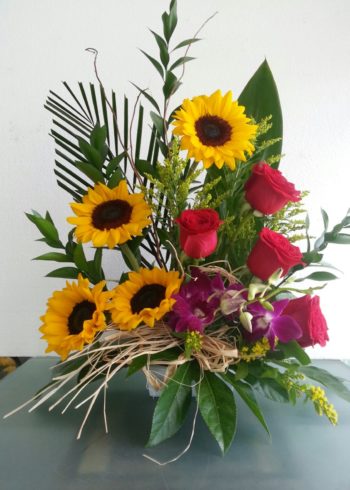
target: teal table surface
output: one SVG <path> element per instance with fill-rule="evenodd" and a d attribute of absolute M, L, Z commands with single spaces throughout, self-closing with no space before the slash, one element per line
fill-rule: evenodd
<path fill-rule="evenodd" d="M 195 406 L 194 400 L 191 415 L 180 432 L 172 439 L 153 449 L 144 448 L 149 433 L 155 400 L 151 399 L 145 389 L 145 380 L 141 373 L 126 381 L 123 372 L 110 383 L 107 399 L 109 434 L 104 431 L 102 400 L 97 401 L 80 440 L 75 439 L 86 409 L 72 409 L 62 415 L 58 409 L 48 412 L 48 403 L 31 413 L 24 410 L 4 420 L 2 416 L 28 399 L 51 378 L 49 368 L 55 361 L 49 358 L 38 358 L 31 360 L 0 382 L 0 490 L 163 490 L 203 489 L 224 490 L 266 490 L 350 490 L 350 404 L 328 393 L 339 414 L 339 425 L 333 428 L 325 418 L 316 415 L 311 405 L 300 402 L 295 407 L 277 403 L 261 398 L 260 402 L 271 432 L 271 440 L 252 415 L 237 399 L 238 423 L 236 438 L 224 458 L 199 417 L 191 448 L 180 460 L 165 466 L 159 466 L 143 457 L 144 453 L 163 461 L 174 457 L 184 449 L 189 439 Z M 318 365 L 343 378 L 350 379 L 350 367 L 339 361 L 318 361 Z"/>

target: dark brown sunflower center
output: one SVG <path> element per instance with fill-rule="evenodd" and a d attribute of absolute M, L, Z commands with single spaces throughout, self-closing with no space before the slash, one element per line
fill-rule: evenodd
<path fill-rule="evenodd" d="M 75 305 L 71 313 L 68 318 L 68 330 L 71 335 L 76 335 L 80 333 L 83 329 L 84 320 L 88 320 L 92 318 L 93 314 L 96 309 L 96 304 L 92 303 L 87 300 L 85 300 Z"/>
<path fill-rule="evenodd" d="M 132 212 L 132 208 L 129 203 L 123 200 L 116 199 L 99 204 L 94 210 L 92 214 L 92 222 L 94 227 L 101 230 L 116 228 L 130 221 L 130 217 Z"/>
<path fill-rule="evenodd" d="M 133 313 L 139 313 L 142 309 L 147 308 L 154 308 L 158 306 L 165 297 L 165 293 L 166 289 L 164 285 L 157 284 L 144 285 L 131 299 L 131 308 Z"/>
<path fill-rule="evenodd" d="M 196 133 L 202 144 L 209 146 L 220 146 L 229 141 L 231 137 L 232 129 L 229 123 L 223 119 L 217 116 L 206 115 L 198 119 L 195 124 Z"/>

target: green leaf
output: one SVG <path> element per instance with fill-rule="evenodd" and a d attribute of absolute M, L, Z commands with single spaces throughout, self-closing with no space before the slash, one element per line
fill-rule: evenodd
<path fill-rule="evenodd" d="M 104 279 L 104 274 L 102 268 L 102 263 L 103 249 L 102 247 L 100 248 L 96 248 L 94 256 L 93 264 L 94 266 L 94 274 L 98 280 L 97 282 L 98 282 Z"/>
<path fill-rule="evenodd" d="M 278 349 L 282 351 L 287 359 L 293 357 L 299 361 L 302 365 L 307 365 L 311 363 L 311 361 L 309 357 L 302 347 L 299 345 L 297 341 L 293 340 L 291 342 L 285 343 L 280 342 L 278 345 Z"/>
<path fill-rule="evenodd" d="M 249 373 L 249 368 L 247 363 L 241 361 L 238 365 L 238 366 L 235 373 L 235 380 L 237 381 L 246 378 Z"/>
<path fill-rule="evenodd" d="M 289 395 L 287 390 L 278 383 L 275 379 L 269 378 L 262 378 L 257 380 L 257 385 L 261 390 L 265 397 L 271 400 L 284 403 L 289 402 Z"/>
<path fill-rule="evenodd" d="M 235 435 L 236 427 L 236 406 L 234 397 L 232 392 L 224 382 L 215 374 L 208 371 L 204 371 L 202 381 L 196 387 L 196 392 L 201 414 L 208 428 L 218 443 L 221 450 L 224 454 L 229 448 Z"/>
<path fill-rule="evenodd" d="M 106 175 L 107 180 L 118 167 L 121 162 L 125 156 L 125 152 L 122 153 L 109 161 L 105 171 Z"/>
<path fill-rule="evenodd" d="M 272 115 L 272 121 L 273 125 L 267 134 L 269 139 L 282 137 L 283 133 L 282 113 L 276 84 L 269 66 L 266 60 L 263 62 L 244 88 L 239 98 L 239 103 L 245 107 L 247 116 L 253 116 L 256 121 L 260 121 L 263 118 Z M 280 141 L 262 151 L 259 155 L 260 160 L 265 160 L 274 154 L 281 154 L 282 150 L 282 141 Z M 273 165 L 278 167 L 278 164 Z"/>
<path fill-rule="evenodd" d="M 80 243 L 78 244 L 77 244 L 74 250 L 73 256 L 74 262 L 78 269 L 82 272 L 87 272 L 88 270 L 88 265 L 85 256 L 82 244 Z"/>
<path fill-rule="evenodd" d="M 57 252 L 49 252 L 34 258 L 33 260 L 43 260 L 61 262 L 71 262 L 71 259 L 65 254 Z"/>
<path fill-rule="evenodd" d="M 343 244 L 347 245 L 350 244 L 350 234 L 340 233 L 333 237 L 326 234 L 326 240 L 330 243 L 339 244 Z"/>
<path fill-rule="evenodd" d="M 28 219 L 33 222 L 45 238 L 54 243 L 62 245 L 59 239 L 58 231 L 52 222 L 38 215 L 38 213 L 34 214 L 25 213 Z"/>
<path fill-rule="evenodd" d="M 243 381 L 236 381 L 232 375 L 228 374 L 222 374 L 221 377 L 227 382 L 232 385 L 237 392 L 241 398 L 246 404 L 253 414 L 259 421 L 268 434 L 270 435 L 269 429 L 256 399 L 254 392 L 251 386 L 247 383 Z"/>
<path fill-rule="evenodd" d="M 135 164 L 137 169 L 143 177 L 147 176 L 144 174 L 148 174 L 154 177 L 158 176 L 157 175 L 157 169 L 150 163 L 146 160 L 144 160 L 138 159 L 140 160 L 136 160 Z"/>
<path fill-rule="evenodd" d="M 164 79 L 164 72 L 163 68 L 159 62 L 151 56 L 146 53 L 145 51 L 141 50 L 140 50 L 149 60 L 157 70 L 160 75 L 161 75 L 162 79 Z"/>
<path fill-rule="evenodd" d="M 166 41 L 160 36 L 155 32 L 151 29 L 150 31 L 153 35 L 154 36 L 159 48 L 160 52 L 160 58 L 163 65 L 166 68 L 169 62 L 169 58 L 168 47 Z"/>
<path fill-rule="evenodd" d="M 327 212 L 323 209 L 321 207 L 321 212 L 323 220 L 324 226 L 324 230 L 327 231 L 328 229 L 329 222 L 329 218 Z"/>
<path fill-rule="evenodd" d="M 52 271 L 45 276 L 48 277 L 63 278 L 70 279 L 74 279 L 78 278 L 79 270 L 73 267 L 63 267 Z"/>
<path fill-rule="evenodd" d="M 314 380 L 322 384 L 326 387 L 334 392 L 338 396 L 346 401 L 350 402 L 350 391 L 345 385 L 341 379 L 333 375 L 327 371 L 323 369 L 319 368 L 315 366 L 308 366 L 306 367 L 300 367 L 299 371 L 309 378 Z"/>
<path fill-rule="evenodd" d="M 179 66 L 184 64 L 190 61 L 196 59 L 193 57 L 185 56 L 178 59 L 178 60 L 173 63 L 169 69 L 170 72 Z"/>
<path fill-rule="evenodd" d="M 191 369 L 192 362 L 187 362 L 177 368 L 176 372 L 162 392 L 157 402 L 153 416 L 151 432 L 147 445 L 149 447 L 154 446 L 174 435 L 180 428 L 184 421 L 190 405 L 192 388 L 191 387 L 192 378 Z"/>
<path fill-rule="evenodd" d="M 91 164 L 96 168 L 100 170 L 101 170 L 104 161 L 101 156 L 98 150 L 91 146 L 89 143 L 82 139 L 80 139 L 79 142 L 79 146 L 81 151 L 88 161 Z"/>
<path fill-rule="evenodd" d="M 164 131 L 164 119 L 153 111 L 151 111 L 150 114 L 152 121 L 159 135 L 163 135 Z"/>
<path fill-rule="evenodd" d="M 177 4 L 176 0 L 172 0 L 170 4 L 170 9 L 169 14 L 165 11 L 162 16 L 163 26 L 163 30 L 166 41 L 169 42 L 170 39 L 174 31 L 177 24 Z"/>
<path fill-rule="evenodd" d="M 101 182 L 104 183 L 105 181 L 102 172 L 92 165 L 86 162 L 75 162 L 75 166 L 95 183 Z"/>
<path fill-rule="evenodd" d="M 158 104 L 154 98 L 145 90 L 142 89 L 132 82 L 131 82 L 133 86 L 135 86 L 144 97 L 154 106 L 156 110 L 160 113 L 160 109 Z"/>
<path fill-rule="evenodd" d="M 181 42 L 176 46 L 175 46 L 174 50 L 179 49 L 186 46 L 190 45 L 201 40 L 200 38 L 189 38 L 191 39 L 187 39 Z"/>
<path fill-rule="evenodd" d="M 322 260 L 323 256 L 323 254 L 321 254 L 314 250 L 314 251 L 304 253 L 303 256 L 303 261 L 307 263 L 308 264 L 314 263 L 318 263 Z"/>
<path fill-rule="evenodd" d="M 317 272 L 311 273 L 311 274 L 305 277 L 297 279 L 295 282 L 299 282 L 306 279 L 317 281 L 328 281 L 333 280 L 339 278 L 337 276 L 329 272 L 325 271 L 319 271 Z"/>
<path fill-rule="evenodd" d="M 163 88 L 163 92 L 164 96 L 168 99 L 173 93 L 175 93 L 178 88 L 181 84 L 173 73 L 169 71 L 166 72 L 165 82 Z"/>
<path fill-rule="evenodd" d="M 134 358 L 130 365 L 129 365 L 127 373 L 127 377 L 131 376 L 140 370 L 147 364 L 148 356 L 149 355 L 144 354 Z"/>
<path fill-rule="evenodd" d="M 108 152 L 108 148 L 106 144 L 107 134 L 107 130 L 106 126 L 104 126 L 100 127 L 98 123 L 94 128 L 90 135 L 90 142 L 92 147 L 96 149 L 99 153 L 102 159 L 104 160 Z"/>
<path fill-rule="evenodd" d="M 112 189 L 118 185 L 120 181 L 124 178 L 123 174 L 120 168 L 117 168 L 114 172 L 110 177 L 108 181 L 108 186 L 111 190 Z"/>

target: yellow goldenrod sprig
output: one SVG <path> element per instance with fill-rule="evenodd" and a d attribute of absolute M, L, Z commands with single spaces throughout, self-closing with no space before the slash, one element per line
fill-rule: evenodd
<path fill-rule="evenodd" d="M 195 331 L 189 331 L 186 333 L 185 342 L 185 354 L 187 358 L 191 358 L 192 352 L 198 352 L 202 347 L 202 343 L 203 337 L 199 332 Z"/>
<path fill-rule="evenodd" d="M 257 341 L 253 346 L 249 347 L 245 346 L 240 351 L 240 358 L 246 362 L 250 362 L 255 360 L 259 358 L 265 357 L 267 353 L 270 349 L 270 345 L 268 339 L 265 337 L 261 338 L 263 339 Z"/>

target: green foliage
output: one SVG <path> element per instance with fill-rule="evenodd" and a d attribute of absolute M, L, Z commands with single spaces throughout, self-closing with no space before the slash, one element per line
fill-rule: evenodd
<path fill-rule="evenodd" d="M 277 87 L 268 63 L 265 59 L 263 62 L 244 88 L 238 100 L 241 105 L 245 106 L 247 115 L 253 117 L 255 121 L 260 121 L 267 117 L 272 116 L 273 125 L 269 127 L 268 131 L 269 139 L 276 142 L 263 148 L 254 154 L 254 159 L 267 161 L 272 155 L 272 151 L 281 154 L 283 129 L 282 114 Z M 279 160 L 273 164 L 277 168 Z M 259 138 L 257 145 L 259 148 Z"/>
<path fill-rule="evenodd" d="M 204 371 L 201 383 L 196 386 L 196 393 L 199 405 L 200 412 L 205 423 L 213 436 L 216 440 L 223 454 L 227 452 L 234 438 L 236 430 L 236 406 L 234 397 L 231 389 L 226 384 L 226 383 L 215 374 L 208 371 Z"/>
<path fill-rule="evenodd" d="M 193 372 L 192 362 L 188 362 L 178 367 L 174 375 L 167 384 L 160 396 L 156 405 L 153 416 L 151 432 L 147 445 L 151 447 L 156 445 L 172 436 L 180 429 L 184 422 L 190 405 L 191 399 Z"/>

